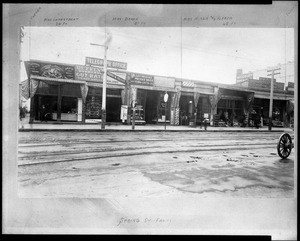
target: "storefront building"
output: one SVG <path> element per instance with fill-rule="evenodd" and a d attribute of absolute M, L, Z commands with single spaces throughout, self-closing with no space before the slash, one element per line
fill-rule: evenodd
<path fill-rule="evenodd" d="M 270 95 L 268 87 L 260 86 L 243 82 L 233 85 L 228 85 L 168 77 L 158 76 L 129 72 L 125 70 L 114 69 L 110 68 L 107 75 L 106 106 L 106 121 L 116 123 L 131 124 L 134 110 L 136 124 L 155 124 L 166 123 L 172 125 L 183 125 L 194 126 L 201 125 L 205 118 L 209 120 L 210 125 L 219 126 L 251 126 L 251 117 L 254 112 L 264 119 L 263 123 L 267 125 Z M 26 99 L 31 98 L 30 107 L 30 123 L 43 121 L 52 122 L 97 123 L 101 122 L 102 112 L 102 94 L 103 70 L 97 66 L 87 65 L 70 65 L 59 63 L 32 60 L 25 62 L 28 79 L 21 84 L 21 93 Z M 293 91 L 284 91 L 274 88 L 273 116 L 274 124 L 288 126 L 293 119 L 292 112 Z M 167 102 L 164 101 L 164 96 L 167 92 L 169 98 Z"/>
<path fill-rule="evenodd" d="M 293 89 L 285 88 L 283 83 L 277 82 L 274 78 L 273 83 L 273 99 L 272 122 L 272 126 L 280 126 L 289 127 L 293 121 L 294 116 L 293 109 L 294 91 Z M 261 77 L 258 79 L 249 79 L 236 84 L 236 86 L 241 86 L 248 90 L 253 91 L 254 95 L 254 99 L 251 105 L 251 110 L 261 116 L 264 125 L 268 125 L 269 123 L 270 94 L 271 84 L 271 78 L 265 78 Z M 288 83 L 288 86 L 293 86 L 292 84 Z"/>

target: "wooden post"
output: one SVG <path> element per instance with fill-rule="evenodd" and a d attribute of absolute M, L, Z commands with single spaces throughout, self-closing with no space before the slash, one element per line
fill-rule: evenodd
<path fill-rule="evenodd" d="M 57 104 L 57 122 L 61 122 L 61 99 L 62 101 L 61 93 L 62 85 L 58 85 L 58 89 Z"/>
<path fill-rule="evenodd" d="M 274 75 L 278 74 L 280 73 L 274 73 L 275 70 L 280 70 L 280 68 L 274 68 L 266 71 L 268 72 L 272 72 L 273 73 L 267 75 L 270 76 L 271 74 L 271 85 L 270 98 L 269 115 L 269 125 L 268 130 L 271 131 L 272 129 L 272 121 L 273 105 L 273 97 L 274 85 L 273 81 L 274 79 Z"/>
<path fill-rule="evenodd" d="M 85 119 L 86 109 L 86 99 L 85 102 L 82 103 L 82 123 L 85 123 Z"/>
<path fill-rule="evenodd" d="M 33 96 L 30 100 L 30 116 L 29 123 L 32 124 L 34 119 L 35 114 L 34 113 L 35 109 L 34 98 Z"/>

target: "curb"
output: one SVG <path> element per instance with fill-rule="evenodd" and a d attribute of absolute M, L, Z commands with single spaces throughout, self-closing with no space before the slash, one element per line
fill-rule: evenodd
<path fill-rule="evenodd" d="M 34 132 L 51 131 L 70 132 L 257 132 L 261 133 L 270 132 L 279 132 L 281 133 L 285 131 L 283 130 L 274 130 L 270 131 L 266 130 L 205 130 L 156 130 L 129 130 L 109 129 L 24 129 L 20 128 L 19 131 L 20 132 L 29 132 L 33 131 Z"/>

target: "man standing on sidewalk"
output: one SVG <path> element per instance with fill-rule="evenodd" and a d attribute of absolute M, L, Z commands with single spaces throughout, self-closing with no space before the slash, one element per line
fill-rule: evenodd
<path fill-rule="evenodd" d="M 45 121 L 46 108 L 45 105 L 42 105 L 42 107 L 40 111 L 40 119 L 42 122 Z"/>

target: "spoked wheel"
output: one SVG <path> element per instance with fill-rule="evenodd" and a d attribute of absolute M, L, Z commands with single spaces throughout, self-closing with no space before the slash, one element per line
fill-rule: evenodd
<path fill-rule="evenodd" d="M 287 133 L 285 133 L 280 136 L 277 146 L 277 150 L 278 154 L 282 159 L 286 159 L 290 154 L 292 149 L 292 141 L 291 136 Z"/>

